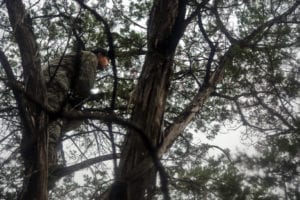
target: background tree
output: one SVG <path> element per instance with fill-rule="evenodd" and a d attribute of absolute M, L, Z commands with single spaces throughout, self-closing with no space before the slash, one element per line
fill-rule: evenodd
<path fill-rule="evenodd" d="M 230 1 L 164 0 L 124 2 L 120 0 L 95 2 L 60 0 L 50 2 L 8 0 L 1 2 L 1 41 L 0 45 L 1 77 L 0 89 L 1 93 L 1 161 L 0 188 L 1 198 L 42 199 L 83 198 L 106 199 L 110 193 L 131 199 L 154 199 L 163 194 L 164 198 L 180 199 L 298 199 L 299 193 L 299 108 L 299 0 L 247 1 Z M 54 58 L 78 49 L 90 49 L 97 46 L 108 47 L 113 57 L 111 70 L 99 73 L 95 92 L 86 103 L 82 112 L 63 112 L 51 111 L 47 107 L 46 87 L 41 73 L 42 67 Z M 85 120 L 85 124 L 78 129 L 68 133 L 62 139 L 62 166 L 52 173 L 48 174 L 47 149 L 47 118 L 52 115 Z M 203 143 L 195 144 L 200 134 L 212 138 L 224 131 L 224 124 L 238 124 L 245 137 L 259 137 L 256 155 L 230 155 L 229 151 Z M 215 149 L 222 154 L 214 157 L 210 152 Z M 157 171 L 160 182 L 155 181 Z M 84 169 L 74 177 L 73 173 Z"/>

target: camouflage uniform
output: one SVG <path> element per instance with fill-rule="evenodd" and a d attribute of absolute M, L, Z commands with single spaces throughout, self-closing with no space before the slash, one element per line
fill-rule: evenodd
<path fill-rule="evenodd" d="M 94 53 L 86 51 L 81 51 L 80 55 L 72 54 L 65 55 L 62 59 L 58 58 L 51 62 L 48 68 L 44 69 L 43 73 L 45 77 L 47 85 L 47 90 L 48 104 L 50 108 L 56 111 L 71 110 L 73 109 L 80 110 L 81 106 L 80 102 L 89 97 L 91 88 L 93 87 L 95 81 L 98 62 L 97 56 Z M 60 140 L 64 132 L 72 130 L 79 127 L 82 121 L 74 120 L 69 120 L 55 117 L 49 120 L 48 128 L 49 140 L 49 161 L 50 169 L 54 169 L 58 163 L 58 156 L 59 144 L 61 144 Z M 76 69 L 77 62 L 76 64 L 77 59 L 81 62 Z M 75 70 L 79 68 L 79 73 Z M 80 59 L 77 57 L 80 56 Z"/>

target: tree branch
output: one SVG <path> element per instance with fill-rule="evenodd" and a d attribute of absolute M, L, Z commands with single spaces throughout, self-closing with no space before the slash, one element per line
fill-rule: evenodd
<path fill-rule="evenodd" d="M 250 89 L 253 91 L 254 96 L 260 105 L 270 113 L 270 115 L 274 115 L 275 116 L 280 120 L 282 121 L 282 123 L 290 129 L 293 130 L 296 128 L 294 127 L 289 123 L 285 117 L 280 114 L 274 109 L 270 107 L 264 102 L 262 98 L 259 97 L 254 87 Z"/>
<path fill-rule="evenodd" d="M 270 131 L 270 129 L 266 129 L 261 127 L 256 126 L 250 123 L 247 119 L 244 113 L 238 100 L 238 98 L 242 97 L 242 95 L 235 96 L 233 97 L 226 95 L 217 93 L 213 93 L 212 95 L 223 98 L 228 100 L 233 101 L 236 106 L 238 113 L 240 116 L 241 121 L 243 124 L 243 125 L 256 129 L 260 131 Z M 252 93 L 250 94 L 244 94 L 247 95 L 252 95 L 250 96 L 254 95 Z"/>
<path fill-rule="evenodd" d="M 283 19 L 296 10 L 300 4 L 300 0 L 296 0 L 294 4 L 287 10 L 285 12 L 278 16 L 273 18 L 274 19 L 269 20 L 261 25 L 250 33 L 250 34 L 243 39 L 239 41 L 241 45 L 245 45 L 250 44 L 251 41 L 258 35 L 263 32 L 266 28 L 270 28 L 272 26 L 277 23 L 280 23 L 282 20 Z"/>
<path fill-rule="evenodd" d="M 34 128 L 30 125 L 32 124 L 30 118 L 27 114 L 25 105 L 24 100 L 21 94 L 15 85 L 15 83 L 17 83 L 16 79 L 13 73 L 12 69 L 6 56 L 2 50 L 0 48 L 0 60 L 2 67 L 3 67 L 7 77 L 8 85 L 12 90 L 17 103 L 17 105 L 20 117 L 21 117 L 25 130 L 29 132 L 27 133 L 31 133 L 33 129 Z"/>
<path fill-rule="evenodd" d="M 216 0 L 215 3 L 215 4 L 212 9 L 212 11 L 216 18 L 216 22 L 220 29 L 223 34 L 224 32 L 224 34 L 230 42 L 231 44 L 235 44 L 237 41 L 238 40 L 234 38 L 227 28 L 226 28 L 221 19 L 219 13 L 217 9 L 218 3 L 221 1 Z"/>
<path fill-rule="evenodd" d="M 62 167 L 55 169 L 51 175 L 53 176 L 55 180 L 53 181 L 58 181 L 59 179 L 63 177 L 71 174 L 75 172 L 91 166 L 92 165 L 97 163 L 114 159 L 114 155 L 112 154 L 107 154 L 109 155 L 104 155 L 89 159 L 86 160 L 80 163 L 75 164 L 70 166 L 64 167 Z M 116 154 L 117 158 L 120 158 L 120 154 Z"/>
<path fill-rule="evenodd" d="M 207 42 L 209 44 L 210 50 L 210 51 L 207 63 L 206 64 L 206 72 L 203 84 L 204 86 L 208 84 L 209 82 L 211 71 L 211 67 L 213 60 L 214 57 L 216 52 L 217 45 L 214 45 L 213 43 L 208 36 L 203 26 L 202 19 L 201 20 L 201 16 L 199 13 L 198 18 L 198 24 L 200 31 L 201 31 L 204 38 Z"/>
<path fill-rule="evenodd" d="M 159 159 L 156 148 L 155 148 L 146 134 L 145 134 L 143 129 L 130 122 L 114 116 L 110 114 L 109 115 L 105 115 L 97 113 L 88 113 L 72 111 L 67 111 L 63 113 L 62 114 L 63 117 L 69 119 L 87 119 L 85 118 L 101 120 L 102 122 L 109 123 L 113 122 L 114 123 L 130 129 L 134 131 L 133 132 L 138 134 L 145 146 L 149 153 L 149 157 L 144 160 L 146 160 L 154 165 L 158 171 L 162 182 L 167 183 L 167 173 L 166 173 L 164 168 Z M 141 173 L 138 173 L 139 168 L 140 164 L 136 169 L 132 169 L 132 174 L 135 176 L 129 177 L 127 178 L 130 180 L 134 180 L 134 177 L 138 177 L 136 175 Z"/>
<path fill-rule="evenodd" d="M 130 19 L 130 17 L 126 16 L 123 11 L 122 8 L 118 8 L 117 2 L 114 1 L 116 0 L 112 0 L 112 1 L 114 5 L 116 10 L 120 13 L 121 13 L 121 15 L 124 19 L 128 21 L 132 24 L 142 29 L 146 30 L 147 28 L 141 25 L 134 21 L 135 20 Z"/>
<path fill-rule="evenodd" d="M 197 16 L 199 15 L 202 8 L 205 8 L 209 1 L 210 0 L 204 0 L 200 3 L 195 2 L 197 5 L 195 10 L 186 18 L 185 23 L 187 25 Z"/>
<path fill-rule="evenodd" d="M 215 148 L 221 151 L 227 158 L 230 163 L 232 163 L 232 160 L 229 152 L 222 148 L 216 145 L 204 144 L 203 144 L 207 149 L 211 148 Z"/>
<path fill-rule="evenodd" d="M 234 55 L 235 47 L 242 48 L 246 48 L 247 44 L 266 28 L 280 21 L 284 17 L 285 17 L 291 13 L 297 8 L 300 3 L 300 1 L 298 0 L 293 6 L 281 15 L 270 20 L 262 25 L 254 31 L 249 35 L 242 39 L 238 40 L 231 37 L 231 36 L 223 24 L 220 24 L 222 30 L 227 37 L 231 40 L 232 44 L 227 51 L 221 58 L 219 62 L 218 67 L 215 72 L 213 72 L 209 80 L 208 86 L 201 88 L 197 94 L 182 113 L 178 115 L 178 116 L 171 125 L 166 128 L 165 132 L 165 136 L 163 144 L 159 147 L 158 156 L 160 157 L 167 151 L 186 127 L 193 119 L 196 113 L 200 111 L 208 97 L 214 92 L 214 87 L 222 80 L 224 71 L 227 66 L 231 64 Z M 219 19 L 218 14 L 219 13 L 215 13 Z"/>
<path fill-rule="evenodd" d="M 201 87 L 197 94 L 195 95 L 193 99 L 181 114 L 176 117 L 171 125 L 166 128 L 165 133 L 165 137 L 163 142 L 158 151 L 158 156 L 161 157 L 168 150 L 183 131 L 189 123 L 193 120 L 195 116 L 202 108 L 204 104 L 209 97 L 214 91 L 217 84 L 222 80 L 224 71 L 226 67 L 231 64 L 233 58 L 233 54 L 234 46 L 231 46 L 227 51 L 221 58 L 219 62 L 218 68 L 212 73 L 210 77 L 209 82 L 205 87 Z"/>
<path fill-rule="evenodd" d="M 25 177 L 23 186 L 23 190 L 20 195 L 20 199 L 35 199 L 46 200 L 48 197 L 47 189 L 48 185 L 48 136 L 47 130 L 45 129 L 48 119 L 48 117 L 43 110 L 30 102 L 26 102 L 26 108 L 24 102 L 19 111 L 31 116 L 25 118 L 21 117 L 22 123 L 26 126 L 32 129 L 27 133 L 28 128 L 27 127 L 23 133 L 21 146 L 25 167 Z M 28 13 L 27 14 L 22 0 L 10 0 L 6 2 L 10 23 L 13 30 L 13 34 L 20 50 L 23 70 L 26 88 L 29 93 L 43 103 L 47 102 L 46 89 L 45 81 L 42 76 L 41 63 L 39 51 L 33 30 L 32 22 Z M 34 145 L 27 145 L 33 141 L 35 141 Z M 34 170 L 38 173 L 33 173 Z"/>

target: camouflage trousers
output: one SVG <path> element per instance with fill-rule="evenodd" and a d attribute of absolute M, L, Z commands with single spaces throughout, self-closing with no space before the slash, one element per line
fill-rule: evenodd
<path fill-rule="evenodd" d="M 77 128 L 82 124 L 81 120 L 66 119 L 60 116 L 61 112 L 66 111 L 76 110 L 80 110 L 81 106 L 74 105 L 74 102 L 69 100 L 68 95 L 69 86 L 68 82 L 67 77 L 61 76 L 60 79 L 55 79 L 51 82 L 51 86 L 47 88 L 48 105 L 54 111 L 58 112 L 57 116 L 53 116 L 49 121 L 47 131 L 49 135 L 48 152 L 48 161 L 50 170 L 55 170 L 58 166 L 63 164 L 62 147 L 62 140 L 65 133 L 69 131 L 73 130 Z"/>
<path fill-rule="evenodd" d="M 58 165 L 63 165 L 64 163 L 63 156 L 62 151 L 63 153 L 63 144 L 62 146 L 64 134 L 69 131 L 79 128 L 83 121 L 79 120 L 73 120 L 69 119 L 57 118 L 58 119 L 50 120 L 50 121 L 48 125 L 48 129 L 47 130 L 49 135 L 48 152 L 48 157 L 49 169 L 55 170 L 56 169 Z"/>

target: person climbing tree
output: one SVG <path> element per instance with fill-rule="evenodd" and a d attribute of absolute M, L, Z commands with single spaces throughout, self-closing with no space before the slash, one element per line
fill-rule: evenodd
<path fill-rule="evenodd" d="M 42 71 L 45 78 L 47 89 L 48 107 L 58 115 L 54 114 L 50 116 L 48 127 L 47 129 L 49 137 L 48 154 L 49 172 L 54 171 L 59 163 L 58 155 L 61 144 L 61 139 L 64 133 L 79 127 L 82 121 L 61 118 L 58 114 L 64 111 L 80 110 L 83 104 L 90 95 L 90 91 L 94 85 L 97 69 L 101 69 L 102 70 L 108 67 L 110 59 L 106 50 L 101 48 L 99 48 L 92 51 L 81 51 L 64 55 L 61 57 L 52 61 L 47 68 Z"/>

